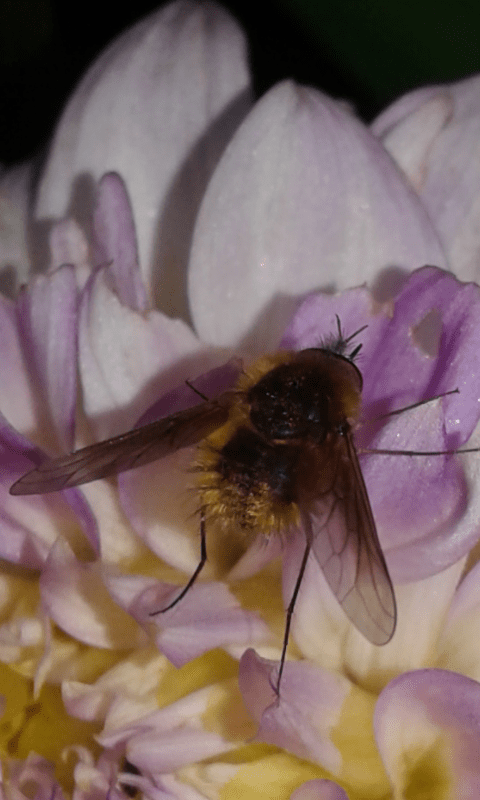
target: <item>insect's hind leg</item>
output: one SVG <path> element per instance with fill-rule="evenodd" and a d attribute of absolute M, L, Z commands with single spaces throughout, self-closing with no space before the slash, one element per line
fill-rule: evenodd
<path fill-rule="evenodd" d="M 289 639 L 292 616 L 296 603 L 301 584 L 303 579 L 306 566 L 311 549 L 311 543 L 308 539 L 299 571 L 292 596 L 286 612 L 286 618 L 285 629 L 279 668 L 276 685 L 273 687 L 278 698 L 282 675 L 286 658 L 286 653 Z"/>
<path fill-rule="evenodd" d="M 207 559 L 206 536 L 205 514 L 203 509 L 201 509 L 200 522 L 201 549 L 200 560 L 194 572 L 178 596 L 167 606 L 154 612 L 150 612 L 149 616 L 155 616 L 169 610 L 178 604 L 185 596 L 189 590 L 194 584 L 206 563 Z"/>

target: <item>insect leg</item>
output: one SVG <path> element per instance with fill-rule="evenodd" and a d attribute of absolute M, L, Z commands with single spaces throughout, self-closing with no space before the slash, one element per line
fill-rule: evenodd
<path fill-rule="evenodd" d="M 206 538 L 205 517 L 204 509 L 201 509 L 200 524 L 201 546 L 201 551 L 200 560 L 194 572 L 185 586 L 177 597 L 167 606 L 154 612 L 150 612 L 149 616 L 155 616 L 158 614 L 163 613 L 172 608 L 184 597 L 195 582 L 203 568 L 207 560 Z"/>
<path fill-rule="evenodd" d="M 276 685 L 274 688 L 277 696 L 279 696 L 279 689 L 286 657 L 286 652 L 288 644 L 292 617 L 294 609 L 304 574 L 311 548 L 311 542 L 307 539 L 307 543 L 299 571 L 292 596 L 286 612 L 286 619 L 284 636 L 280 663 Z"/>
<path fill-rule="evenodd" d="M 480 450 L 479 446 L 474 448 L 454 449 L 439 451 L 419 451 L 401 450 L 379 449 L 362 449 L 358 451 L 363 454 L 386 455 L 398 455 L 411 457 L 416 456 L 429 456 L 456 455 L 464 453 L 478 453 Z"/>
<path fill-rule="evenodd" d="M 188 387 L 196 394 L 201 397 L 204 401 L 208 401 L 210 399 L 200 391 L 187 379 L 186 378 L 185 382 Z"/>

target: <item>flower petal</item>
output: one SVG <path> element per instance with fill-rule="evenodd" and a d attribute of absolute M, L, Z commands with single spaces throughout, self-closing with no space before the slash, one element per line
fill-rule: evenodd
<path fill-rule="evenodd" d="M 444 420 L 439 427 L 434 403 L 396 417 L 385 428 L 386 435 L 397 436 L 391 449 L 438 450 L 461 448 L 468 440 L 478 422 L 480 387 L 480 362 L 477 343 L 480 332 L 480 293 L 476 284 L 460 284 L 449 274 L 430 268 L 425 268 L 414 273 L 397 299 L 392 323 L 376 347 L 365 349 L 366 397 L 371 400 L 385 394 L 385 386 L 400 408 L 406 404 L 457 389 L 458 393 L 442 398 L 441 405 Z M 402 523 L 403 535 L 384 543 L 394 549 L 389 562 L 397 579 L 404 580 L 418 579 L 450 565 L 467 553 L 477 539 L 477 524 L 480 495 L 477 477 L 480 467 L 478 454 L 471 454 L 458 461 L 440 456 L 431 458 L 371 457 L 362 466 L 372 505 L 378 507 L 377 518 L 381 530 L 389 516 L 387 508 L 399 507 L 397 489 L 403 487 Z M 417 331 L 431 314 L 438 315 L 439 333 L 437 351 L 431 355 L 417 339 Z M 395 483 L 387 490 L 384 477 L 388 474 L 388 460 L 395 471 Z M 415 522 L 408 514 L 415 485 Z M 449 492 L 455 489 L 456 481 L 459 493 L 457 502 L 454 496 L 443 506 Z M 431 536 L 423 521 L 430 515 L 433 524 Z M 465 474 L 465 483 L 454 476 L 461 469 Z M 382 519 L 382 496 L 388 498 Z M 442 501 L 438 493 L 441 486 L 445 489 Z M 475 437 L 468 444 L 475 447 Z M 411 348 L 405 346 L 409 337 Z M 421 556 L 426 550 L 429 558 Z M 402 441 L 402 428 L 406 438 Z"/>
<path fill-rule="evenodd" d="M 377 743 L 392 784 L 395 796 L 403 797 L 413 793 L 415 788 L 428 785 L 431 796 L 441 796 L 459 800 L 476 800 L 480 791 L 480 771 L 478 757 L 480 742 L 480 684 L 455 673 L 434 669 L 426 669 L 404 674 L 393 680 L 384 690 L 377 701 L 374 720 Z"/>
<path fill-rule="evenodd" d="M 43 602 L 48 613 L 59 626 L 73 637 L 95 647 L 118 649 L 134 647 L 144 642 L 145 636 L 133 619 L 112 602 L 103 583 L 100 566 L 95 563 L 83 563 L 78 560 L 65 542 L 59 539 L 51 550 L 40 579 L 40 585 Z"/>
<path fill-rule="evenodd" d="M 342 788 L 330 780 L 322 779 L 314 779 L 303 784 L 291 794 L 290 800 L 348 800 L 348 796 Z"/>
<path fill-rule="evenodd" d="M 248 336 L 248 343 L 256 353 L 276 346 L 282 329 L 302 293 L 323 287 L 343 287 L 377 279 L 380 271 L 393 266 L 407 271 L 426 263 L 446 264 L 433 227 L 416 195 L 402 180 L 397 169 L 376 139 L 341 105 L 315 91 L 286 82 L 274 87 L 255 107 L 230 144 L 209 185 L 196 226 L 190 266 L 190 289 L 193 319 L 200 336 L 209 342 L 236 345 Z"/>
<path fill-rule="evenodd" d="M 128 185 L 136 220 L 139 250 L 145 284 L 157 298 L 161 308 L 173 314 L 187 314 L 182 276 L 189 248 L 192 222 L 206 183 L 223 148 L 248 109 L 249 82 L 244 38 L 235 21 L 215 3 L 200 4 L 183 0 L 168 5 L 138 23 L 111 44 L 90 69 L 70 101 L 59 125 L 41 183 L 36 212 L 38 218 L 64 216 L 70 203 L 75 181 L 85 174 L 97 180 L 107 171 L 119 171 Z M 77 187 L 76 206 L 88 204 L 88 198 Z"/>
<path fill-rule="evenodd" d="M 21 476 L 45 459 L 45 454 L 10 426 L 0 414 L 0 458 L 2 466 L 0 477 L 0 556 L 9 561 L 34 569 L 41 567 L 59 533 L 82 550 L 84 544 L 79 536 L 78 520 L 94 551 L 98 551 L 98 528 L 89 506 L 78 490 L 73 489 L 63 493 L 44 496 L 15 497 L 9 494 L 10 487 Z M 74 511 L 75 517 L 70 513 Z"/>
<path fill-rule="evenodd" d="M 205 759 L 211 758 L 232 748 L 217 734 L 208 731 L 185 727 L 163 732 L 149 731 L 142 735 L 138 735 L 129 742 L 127 752 L 129 760 L 142 771 L 154 776 L 169 773 L 186 765 Z"/>
<path fill-rule="evenodd" d="M 408 178 L 415 189 L 420 195 L 426 176 L 427 164 L 431 149 L 435 141 L 449 121 L 454 110 L 453 100 L 446 87 L 430 87 L 416 90 L 404 96 L 382 112 L 372 125 L 373 132 L 380 137 L 384 145 Z"/>
<path fill-rule="evenodd" d="M 82 289 L 91 271 L 89 260 L 89 245 L 86 237 L 80 226 L 71 219 L 66 219 L 54 224 L 51 229 L 49 238 L 50 256 L 49 272 L 53 271 L 65 265 L 73 265 L 78 287 Z"/>
<path fill-rule="evenodd" d="M 193 448 L 186 448 L 151 464 L 125 473 L 119 477 L 120 497 L 123 510 L 137 533 L 150 550 L 171 565 L 188 575 L 192 574 L 200 559 L 198 504 L 197 492 L 192 491 L 191 480 L 188 476 L 194 457 Z M 204 568 L 205 577 L 213 577 L 209 563 Z"/>
<path fill-rule="evenodd" d="M 116 293 L 122 304 L 139 311 L 145 311 L 147 306 L 146 294 L 139 270 L 136 234 L 132 210 L 125 185 L 117 173 L 110 173 L 103 176 L 98 185 L 94 218 L 94 229 L 97 248 L 95 264 L 108 264 L 110 274 L 114 280 Z"/>
<path fill-rule="evenodd" d="M 177 701 L 137 720 L 111 731 L 104 731 L 96 738 L 105 747 L 115 747 L 118 743 L 125 742 L 127 757 L 140 771 L 155 777 L 174 770 L 191 763 L 232 749 L 234 745 L 216 733 L 205 729 L 202 720 L 223 697 L 216 687 L 212 686 L 193 692 Z"/>
<path fill-rule="evenodd" d="M 82 683 L 78 681 L 63 681 L 62 686 L 62 699 L 69 714 L 80 719 L 105 724 L 105 730 L 110 731 L 137 722 L 139 718 L 158 709 L 158 688 L 161 682 L 167 662 L 163 656 L 148 649 L 137 649 L 124 660 L 105 672 L 93 683 Z"/>
<path fill-rule="evenodd" d="M 453 598 L 438 644 L 438 655 L 435 663 L 442 668 L 461 673 L 476 680 L 480 680 L 480 662 L 477 644 L 480 633 L 480 615 L 479 611 L 480 603 L 480 564 L 477 563 L 464 577 Z"/>
<path fill-rule="evenodd" d="M 162 615 L 163 619 L 155 618 L 161 628 L 156 638 L 157 645 L 175 666 L 180 666 L 207 651 L 219 647 L 241 650 L 270 638 L 270 634 L 266 625 L 253 613 L 244 610 L 223 584 L 208 583 L 193 587 L 179 605 Z"/>
<path fill-rule="evenodd" d="M 101 439 L 128 430 L 149 405 L 168 389 L 178 384 L 184 375 L 185 365 L 182 360 L 199 350 L 200 344 L 186 324 L 179 320 L 172 320 L 155 311 L 142 314 L 123 305 L 109 285 L 108 267 L 97 271 L 85 288 L 80 311 L 79 349 L 80 371 L 84 405 L 87 415 L 94 419 L 97 438 Z M 168 370 L 168 378 L 158 375 Z"/>
<path fill-rule="evenodd" d="M 382 138 L 387 149 L 411 178 L 411 153 L 415 153 L 416 164 L 414 185 L 438 231 L 452 268 L 458 276 L 465 280 L 479 280 L 480 237 L 477 222 L 480 211 L 480 149 L 478 145 L 480 126 L 479 76 L 474 76 L 456 84 L 430 87 L 410 93 L 381 114 L 372 127 L 374 132 Z"/>
<path fill-rule="evenodd" d="M 43 396 L 43 404 L 51 417 L 50 429 L 52 424 L 61 449 L 69 451 L 73 445 L 77 380 L 77 316 L 78 300 L 75 276 L 72 266 L 65 266 L 46 276 L 38 276 L 25 287 L 20 294 L 17 306 L 18 322 L 29 375 L 35 386 L 37 403 Z"/>
<path fill-rule="evenodd" d="M 0 294 L 0 408 L 3 415 L 16 430 L 23 434 L 38 433 L 39 425 L 38 415 L 39 410 L 36 400 L 35 388 L 30 381 L 25 367 L 21 336 L 17 322 L 15 305 Z"/>
<path fill-rule="evenodd" d="M 55 779 L 54 774 L 55 765 L 35 753 L 31 752 L 24 761 L 9 759 L 7 775 L 8 794 L 16 797 L 20 800 L 29 797 L 35 800 L 64 800 L 64 794 L 61 787 Z"/>
<path fill-rule="evenodd" d="M 273 686 L 279 664 L 258 657 L 253 650 L 248 650 L 240 660 L 239 685 L 247 708 L 260 725 L 256 739 L 282 747 L 302 758 L 318 762 L 335 775 L 341 768 L 341 755 L 329 736 L 338 719 L 342 704 L 349 692 L 349 682 L 339 674 L 328 673 L 308 663 L 287 662 L 283 673 L 280 698 L 276 698 Z"/>
<path fill-rule="evenodd" d="M 161 609 L 167 607 L 181 592 L 182 587 L 164 584 L 145 578 L 126 577 L 108 580 L 108 584 L 111 594 L 145 627 L 153 625 L 157 628 L 155 640 L 159 649 L 176 667 L 180 667 L 204 653 L 217 647 L 243 649 L 270 638 L 268 627 L 253 614 L 244 610 L 223 584 L 219 583 L 198 584 L 193 586 L 177 605 L 161 614 Z"/>

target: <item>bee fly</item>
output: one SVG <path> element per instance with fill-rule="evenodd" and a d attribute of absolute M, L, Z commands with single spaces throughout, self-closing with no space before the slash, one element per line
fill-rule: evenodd
<path fill-rule="evenodd" d="M 381 646 L 392 638 L 396 623 L 396 607 L 393 589 L 378 537 L 353 438 L 361 404 L 362 376 L 354 361 L 362 345 L 349 349 L 349 344 L 364 328 L 344 339 L 337 316 L 338 336 L 324 346 L 296 352 L 286 351 L 262 357 L 238 379 L 236 387 L 202 403 L 116 437 L 44 463 L 18 480 L 9 491 L 14 495 L 49 493 L 113 475 L 151 462 L 187 446 L 197 445 L 196 462 L 200 513 L 201 557 L 193 576 L 172 603 L 154 614 L 164 612 L 180 601 L 198 577 L 207 559 L 206 532 L 210 522 L 219 522 L 226 531 L 231 524 L 240 528 L 249 542 L 260 534 L 266 537 L 279 534 L 286 538 L 291 531 L 300 527 L 305 535 L 305 550 L 287 612 L 282 652 L 275 689 L 278 694 L 284 665 L 293 611 L 309 556 L 314 554 L 334 595 L 355 627 L 371 642 Z"/>

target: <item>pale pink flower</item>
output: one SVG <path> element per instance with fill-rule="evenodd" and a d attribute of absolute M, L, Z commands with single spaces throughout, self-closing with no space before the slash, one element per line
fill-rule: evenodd
<path fill-rule="evenodd" d="M 121 798 L 136 787 L 151 799 L 250 796 L 267 785 L 278 798 L 413 797 L 430 780 L 433 796 L 477 797 L 479 659 L 475 649 L 478 616 L 475 566 L 460 583 L 468 553 L 478 538 L 477 457 L 415 459 L 366 455 L 362 466 L 399 602 L 399 627 L 391 643 L 380 649 L 361 639 L 332 597 L 315 559 L 311 558 L 293 620 L 291 649 L 278 702 L 271 695 L 283 629 L 279 568 L 272 560 L 279 547 L 253 547 L 234 564 L 214 547 L 205 577 L 171 613 L 148 617 L 199 562 L 195 495 L 188 490 L 191 449 L 109 481 L 42 497 L 11 497 L 10 483 L 43 458 L 127 430 L 137 423 L 199 401 L 185 379 L 210 396 L 233 384 L 244 360 L 282 345 L 296 349 L 315 345 L 334 330 L 336 313 L 348 334 L 369 323 L 363 334 L 364 418 L 458 388 L 460 393 L 395 416 L 373 433 L 359 429 L 358 446 L 439 450 L 474 442 L 478 412 L 478 289 L 432 267 L 407 275 L 427 263 L 475 279 L 478 267 L 475 215 L 478 193 L 475 140 L 478 77 L 453 87 L 426 89 L 392 106 L 369 130 L 342 105 L 313 89 L 282 82 L 252 106 L 243 34 L 219 5 L 183 1 L 167 6 L 128 31 L 102 55 L 79 86 L 60 123 L 34 199 L 27 194 L 27 166 L 0 183 L 9 235 L 1 241 L 4 263 L 16 265 L 19 282 L 40 271 L 14 300 L 0 303 L 0 392 L 2 473 L 0 477 L 0 555 L 13 565 L 1 575 L 0 659 L 3 663 L 5 792 L 22 797 Z M 288 602 L 303 544 L 294 536 L 283 552 L 283 594 Z M 41 261 L 39 233 L 52 218 L 48 263 Z M 254 742 L 243 760 L 241 747 L 255 735 L 279 746 L 280 752 Z M 223 584 L 212 579 L 217 564 L 233 568 Z M 373 289 L 331 294 L 365 282 Z"/>

